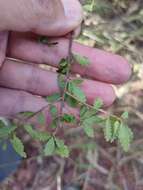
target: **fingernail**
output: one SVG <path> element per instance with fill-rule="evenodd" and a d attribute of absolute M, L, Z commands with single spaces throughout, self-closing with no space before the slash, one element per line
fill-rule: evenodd
<path fill-rule="evenodd" d="M 68 24 L 76 27 L 82 22 L 83 17 L 83 13 L 81 5 L 78 0 L 70 0 L 70 2 L 69 4 L 69 0 L 61 0 L 63 4 L 65 13 L 65 15 L 67 19 Z"/>

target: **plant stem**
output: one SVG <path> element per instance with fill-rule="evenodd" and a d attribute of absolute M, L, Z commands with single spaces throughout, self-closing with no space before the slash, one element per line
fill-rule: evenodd
<path fill-rule="evenodd" d="M 61 101 L 60 112 L 61 116 L 63 113 L 63 109 L 65 105 L 65 98 L 67 90 L 69 80 L 70 72 L 72 61 L 72 44 L 73 42 L 72 33 L 73 35 L 72 31 L 69 35 L 69 42 L 68 51 L 68 55 L 66 59 L 67 61 L 67 65 L 68 63 L 67 67 L 67 71 L 65 77 L 65 85 L 63 90 L 62 93 Z M 61 122 L 59 122 L 60 127 L 61 126 Z"/>
<path fill-rule="evenodd" d="M 95 109 L 93 106 L 86 103 L 80 101 L 80 100 L 70 93 L 66 91 L 66 94 L 76 100 L 82 105 L 84 105 L 91 109 Z M 96 110 L 99 111 L 101 113 L 108 115 L 108 116 L 116 118 L 118 121 L 122 121 L 120 117 L 116 116 L 117 115 L 110 114 L 107 112 L 101 109 L 98 109 L 100 110 Z"/>

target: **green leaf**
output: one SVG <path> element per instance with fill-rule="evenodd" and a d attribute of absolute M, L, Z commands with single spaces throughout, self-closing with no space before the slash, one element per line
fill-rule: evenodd
<path fill-rule="evenodd" d="M 65 145 L 61 147 L 56 149 L 56 153 L 62 157 L 66 157 L 65 158 L 69 157 L 70 152 L 68 147 Z"/>
<path fill-rule="evenodd" d="M 66 82 L 65 81 L 65 75 L 60 74 L 58 77 L 58 84 L 61 89 L 65 89 Z"/>
<path fill-rule="evenodd" d="M 82 121 L 81 126 L 86 134 L 90 137 L 94 137 L 94 128 L 93 128 L 95 124 L 99 122 L 99 117 L 95 116 L 93 116 L 88 118 L 87 118 Z"/>
<path fill-rule="evenodd" d="M 78 101 L 66 94 L 65 99 L 66 103 L 70 106 L 75 108 L 76 106 L 77 108 L 78 102 Z"/>
<path fill-rule="evenodd" d="M 110 141 L 112 141 L 112 126 L 110 118 L 107 118 L 105 124 L 104 131 L 104 135 L 107 142 Z"/>
<path fill-rule="evenodd" d="M 66 59 L 62 59 L 59 64 L 59 68 L 57 72 L 61 74 L 64 74 L 64 76 L 67 72 L 69 68 L 68 67 L 68 63 Z"/>
<path fill-rule="evenodd" d="M 96 111 L 92 109 L 88 109 L 85 113 L 82 114 L 81 120 L 83 120 L 87 118 L 88 120 L 91 116 L 92 118 L 96 113 Z"/>
<path fill-rule="evenodd" d="M 102 100 L 98 98 L 98 99 L 95 100 L 94 105 L 94 109 L 99 110 L 103 105 L 103 101 Z"/>
<path fill-rule="evenodd" d="M 58 148 L 62 146 L 64 146 L 64 141 L 60 139 L 56 138 L 55 139 L 56 145 Z"/>
<path fill-rule="evenodd" d="M 118 137 L 119 130 L 120 124 L 120 122 L 119 121 L 115 121 L 113 129 L 113 135 L 114 139 Z"/>
<path fill-rule="evenodd" d="M 68 65 L 68 63 L 66 59 L 62 59 L 59 64 L 61 68 L 62 67 L 63 69 L 63 67 L 67 67 Z"/>
<path fill-rule="evenodd" d="M 33 139 L 38 140 L 43 142 L 47 141 L 50 137 L 50 135 L 46 132 L 36 131 L 38 130 L 32 129 L 34 128 L 30 125 L 24 125 L 24 128 L 26 131 Z"/>
<path fill-rule="evenodd" d="M 84 118 L 86 119 L 82 120 L 82 125 L 85 126 L 93 126 L 98 123 L 100 123 L 102 119 L 98 116 L 91 116 L 93 117 Z"/>
<path fill-rule="evenodd" d="M 56 93 L 50 96 L 48 96 L 47 95 L 46 100 L 51 103 L 55 102 L 59 100 L 61 96 L 60 93 Z"/>
<path fill-rule="evenodd" d="M 29 117 L 33 116 L 34 112 L 24 112 L 20 114 L 24 117 Z"/>
<path fill-rule="evenodd" d="M 56 117 L 58 112 L 58 111 L 55 105 L 51 105 L 50 108 L 50 112 L 52 116 L 52 117 Z"/>
<path fill-rule="evenodd" d="M 56 138 L 55 137 L 56 147 L 57 145 L 56 149 L 56 153 L 62 157 L 67 157 L 65 158 L 69 157 L 69 153 L 70 153 L 69 149 L 64 143 L 64 141 Z"/>
<path fill-rule="evenodd" d="M 87 106 L 81 106 L 80 111 L 80 118 L 84 117 L 85 114 L 88 110 Z"/>
<path fill-rule="evenodd" d="M 21 140 L 22 139 L 20 139 L 16 136 L 14 135 L 12 139 L 10 139 L 10 141 L 15 151 L 22 157 L 26 158 L 27 156 L 25 152 L 24 151 L 24 146 Z"/>
<path fill-rule="evenodd" d="M 88 58 L 80 55 L 78 54 L 74 54 L 74 58 L 77 62 L 79 64 L 83 66 L 86 66 L 90 64 L 90 62 Z"/>
<path fill-rule="evenodd" d="M 130 114 L 126 111 L 124 112 L 123 113 L 121 116 L 123 119 L 128 119 L 129 115 Z"/>
<path fill-rule="evenodd" d="M 68 91 L 72 94 L 81 102 L 86 102 L 86 97 L 83 91 L 73 83 L 71 82 L 69 82 L 68 89 Z"/>
<path fill-rule="evenodd" d="M 83 83 L 83 79 L 77 78 L 75 80 L 74 78 L 71 82 L 76 85 L 79 85 Z"/>
<path fill-rule="evenodd" d="M 86 112 L 83 108 L 82 113 L 81 115 L 80 113 L 80 119 L 81 121 L 85 121 L 85 122 L 89 120 L 92 120 L 94 124 L 97 124 L 103 122 L 103 118 L 99 116 L 97 116 L 97 111 L 93 109 L 86 109 Z"/>
<path fill-rule="evenodd" d="M 39 124 L 44 125 L 45 123 L 45 117 L 43 113 L 41 112 L 42 113 L 38 114 L 38 120 Z"/>
<path fill-rule="evenodd" d="M 51 137 L 48 141 L 45 146 L 44 151 L 45 156 L 49 156 L 53 155 L 53 154 L 55 151 L 56 146 L 55 145 L 55 141 L 53 137 Z"/>
<path fill-rule="evenodd" d="M 4 138 L 9 136 L 10 134 L 16 130 L 17 126 L 13 125 L 11 126 L 6 126 L 0 127 L 0 138 Z"/>
<path fill-rule="evenodd" d="M 94 136 L 94 130 L 92 126 L 89 126 L 87 125 L 83 127 L 83 129 L 86 135 L 89 137 L 93 138 Z"/>
<path fill-rule="evenodd" d="M 56 129 L 58 125 L 58 119 L 54 119 L 51 123 L 49 127 L 53 129 Z"/>
<path fill-rule="evenodd" d="M 62 117 L 62 121 L 68 123 L 75 123 L 76 119 L 75 116 L 67 114 L 64 114 Z"/>
<path fill-rule="evenodd" d="M 119 129 L 119 133 L 118 138 L 121 145 L 121 146 L 126 153 L 128 150 L 129 150 L 131 142 L 133 138 L 133 133 L 130 128 L 126 125 L 125 126 L 122 122 Z"/>

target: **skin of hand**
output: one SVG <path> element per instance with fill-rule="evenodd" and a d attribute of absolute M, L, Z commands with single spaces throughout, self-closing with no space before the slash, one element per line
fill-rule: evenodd
<path fill-rule="evenodd" d="M 23 0 L 6 0 L 4 1 L 0 1 L 0 66 L 1 66 L 3 62 L 5 57 L 6 49 L 8 38 L 8 31 L 31 32 L 36 33 L 40 35 L 53 36 L 62 36 L 77 28 L 79 26 L 82 21 L 83 17 L 82 9 L 80 4 L 78 0 L 70 0 L 70 4 L 68 0 L 27 0 L 29 1 Z"/>
<path fill-rule="evenodd" d="M 37 42 L 37 36 L 32 34 L 24 33 L 11 33 L 11 39 L 9 42 L 9 47 L 7 53 L 8 57 L 11 57 L 27 61 L 27 64 L 23 63 L 19 63 L 13 60 L 6 59 L 4 64 L 0 71 L 0 101 L 1 99 L 0 114 L 3 115 L 10 115 L 15 114 L 19 112 L 30 111 L 34 112 L 37 111 L 48 104 L 44 99 L 38 96 L 47 96 L 52 94 L 58 92 L 59 89 L 57 79 L 57 73 L 39 68 L 39 64 L 47 64 L 58 68 L 58 64 L 62 58 L 66 58 L 68 54 L 68 46 L 69 40 L 66 38 L 51 38 L 50 42 L 59 42 L 55 45 L 51 46 Z M 78 54 L 88 57 L 90 63 L 88 67 L 83 67 L 76 63 L 72 64 L 72 74 L 77 73 L 81 75 L 84 81 L 81 87 L 87 97 L 88 103 L 92 104 L 94 100 L 98 97 L 102 99 L 105 106 L 110 106 L 114 101 L 116 97 L 113 89 L 112 85 L 121 84 L 128 80 L 131 74 L 131 68 L 127 61 L 119 55 L 115 55 L 95 48 L 94 49 L 75 42 L 74 41 L 72 51 Z"/>
<path fill-rule="evenodd" d="M 41 97 L 51 95 L 59 90 L 57 79 L 57 73 L 56 73 L 39 68 L 39 64 L 47 64 L 56 67 L 62 58 L 66 58 L 68 54 L 68 46 L 69 40 L 63 37 L 49 38 L 50 42 L 58 42 L 57 45 L 49 46 L 38 42 L 38 34 L 42 34 L 49 36 L 59 36 L 64 35 L 70 31 L 75 29 L 81 23 L 82 15 L 81 6 L 77 0 L 71 0 L 69 5 L 68 0 L 62 0 L 62 6 L 59 0 L 49 1 L 44 0 L 34 1 L 30 0 L 30 3 L 37 2 L 41 9 L 35 8 L 35 3 L 32 10 L 26 6 L 28 1 L 14 0 L 15 3 L 20 10 L 20 3 L 25 2 L 25 11 L 28 10 L 29 16 L 25 15 L 23 22 L 15 22 L 18 20 L 14 8 L 12 9 L 15 21 L 12 22 L 13 16 L 9 17 L 4 21 L 8 25 L 1 26 L 1 30 L 17 30 L 18 32 L 11 32 L 7 50 L 7 56 L 10 57 L 26 61 L 28 64 L 16 62 L 18 61 L 5 59 L 4 63 L 0 71 L 0 98 L 1 102 L 0 111 L 0 116 L 7 116 L 19 113 L 20 112 L 30 111 L 34 112 L 39 110 L 43 107 L 47 105 L 47 102 Z M 119 55 L 115 55 L 95 48 L 94 49 L 74 42 L 72 49 L 73 52 L 88 57 L 91 63 L 88 67 L 83 67 L 75 63 L 72 66 L 72 72 L 80 74 L 85 79 L 81 87 L 85 94 L 86 94 L 88 103 L 92 104 L 97 97 L 102 99 L 105 106 L 110 106 L 114 101 L 116 97 L 112 85 L 121 84 L 127 81 L 131 74 L 131 68 L 127 61 Z M 62 10 L 67 8 L 67 15 L 65 20 L 65 14 L 52 12 L 55 7 L 50 9 L 50 13 L 46 13 L 48 5 L 52 7 L 56 1 L 58 9 Z M 48 14 L 45 21 L 46 16 L 36 12 L 36 16 L 32 20 L 31 11 L 39 10 L 43 9 L 46 5 L 45 14 Z M 0 2 L 0 8 L 5 3 Z M 51 5 L 44 3 L 46 2 L 51 2 Z M 0 16 L 4 16 L 4 12 L 0 14 Z M 19 13 L 20 17 L 25 14 Z M 5 5 L 5 13 L 7 9 Z M 25 33 L 20 33 L 22 30 Z M 27 33 L 30 29 L 31 32 Z M 37 22 L 37 24 L 31 24 Z M 37 34 L 31 33 L 33 32 L 37 33 Z"/>

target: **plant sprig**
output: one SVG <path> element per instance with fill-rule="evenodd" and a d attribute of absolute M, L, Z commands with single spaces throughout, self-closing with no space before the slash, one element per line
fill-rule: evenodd
<path fill-rule="evenodd" d="M 21 139 L 16 135 L 18 128 L 22 126 L 25 132 L 34 140 L 41 142 L 43 147 L 42 154 L 44 156 L 58 155 L 64 157 L 68 157 L 70 153 L 68 146 L 64 142 L 63 140 L 58 138 L 58 131 L 63 129 L 61 128 L 66 124 L 78 124 L 83 130 L 86 135 L 90 138 L 94 138 L 95 134 L 95 125 L 99 125 L 103 131 L 104 136 L 106 141 L 111 143 L 115 141 L 119 142 L 124 151 L 128 151 L 133 138 L 133 134 L 131 130 L 127 125 L 128 114 L 129 113 L 125 112 L 119 117 L 113 114 L 110 114 L 102 109 L 103 104 L 102 100 L 98 98 L 94 101 L 93 105 L 89 105 L 87 102 L 86 96 L 80 87 L 84 80 L 80 78 L 73 78 L 71 75 L 71 71 L 73 62 L 82 66 L 80 67 L 87 67 L 90 63 L 89 59 L 76 53 L 72 53 L 72 41 L 73 43 L 72 32 L 69 37 L 68 55 L 66 59 L 62 59 L 59 65 L 58 72 L 58 79 L 59 89 L 60 93 L 56 93 L 50 96 L 46 97 L 47 102 L 48 100 L 48 105 L 42 108 L 38 111 L 34 113 L 27 112 L 23 114 L 24 119 L 21 120 L 16 124 L 11 123 L 11 126 L 3 121 L 3 119 L 0 119 L 0 140 L 5 142 L 8 138 L 16 152 L 23 157 L 26 158 L 26 155 L 24 145 Z M 37 116 L 40 125 L 46 125 L 46 120 L 43 111 L 48 107 L 50 112 L 52 123 L 48 126 L 55 130 L 53 133 L 45 132 L 38 130 L 32 125 L 30 123 L 30 119 Z M 68 106 L 78 108 L 79 112 L 79 117 L 75 117 L 72 113 L 64 114 L 65 102 Z M 58 101 L 61 104 L 59 109 L 55 106 Z M 102 116 L 98 114 L 102 112 Z M 46 42 L 44 37 L 44 43 Z"/>

